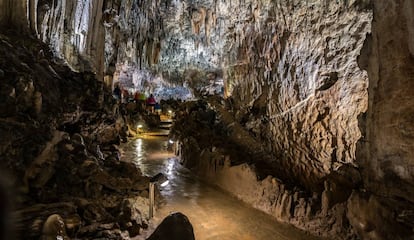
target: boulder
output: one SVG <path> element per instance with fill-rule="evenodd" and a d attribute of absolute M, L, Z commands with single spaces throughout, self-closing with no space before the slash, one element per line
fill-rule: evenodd
<path fill-rule="evenodd" d="M 126 230 L 128 231 L 130 236 L 133 237 L 139 234 L 142 227 L 143 219 L 141 215 L 140 209 L 136 206 L 132 200 L 133 199 L 126 199 L 122 201 L 122 202 L 119 209 L 119 214 L 117 218 L 117 222 L 120 224 L 121 230 Z"/>
<path fill-rule="evenodd" d="M 192 225 L 189 221 L 187 217 L 183 214 L 179 212 L 175 212 L 177 213 L 173 213 L 166 217 L 147 240 L 164 240 L 168 239 L 169 240 L 194 240 L 195 238 Z"/>
<path fill-rule="evenodd" d="M 53 214 L 48 217 L 43 226 L 42 235 L 42 236 L 41 240 L 55 240 L 57 239 L 66 240 L 70 239 L 67 236 L 66 232 L 65 225 L 63 218 L 59 215 L 57 214 Z"/>

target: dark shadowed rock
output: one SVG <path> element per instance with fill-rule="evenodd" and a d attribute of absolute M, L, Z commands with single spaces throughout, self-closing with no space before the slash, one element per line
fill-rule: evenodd
<path fill-rule="evenodd" d="M 119 210 L 119 214 L 117 220 L 117 221 L 121 228 L 121 230 L 126 230 L 128 231 L 130 236 L 133 237 L 139 234 L 140 232 L 142 220 L 140 210 L 134 204 L 131 200 L 132 199 L 125 199 L 121 204 Z"/>
<path fill-rule="evenodd" d="M 193 240 L 195 239 L 192 226 L 188 219 L 183 213 L 177 212 L 178 213 L 173 213 L 166 217 L 156 229 L 154 232 L 147 240 Z"/>
<path fill-rule="evenodd" d="M 68 239 L 66 233 L 65 224 L 63 219 L 60 215 L 56 214 L 52 214 L 54 215 L 49 216 L 43 225 L 42 236 L 41 240 L 45 240 L 64 239 Z"/>

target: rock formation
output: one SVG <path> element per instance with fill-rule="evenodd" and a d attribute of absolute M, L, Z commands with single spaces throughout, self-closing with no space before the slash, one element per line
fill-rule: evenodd
<path fill-rule="evenodd" d="M 2 210 L 2 218 L 8 216 L 7 220 L 13 228 L 2 226 L 2 237 L 5 230 L 9 230 L 7 239 L 67 239 L 76 237 L 84 239 L 132 237 L 138 235 L 142 229 L 147 227 L 146 216 L 148 209 L 147 191 L 149 179 L 143 176 L 134 164 L 120 161 L 117 145 L 126 139 L 126 122 L 120 114 L 110 92 L 91 72 L 76 73 L 60 62 L 54 60 L 48 47 L 33 38 L 14 32 L 0 35 L 0 50 L 1 94 L 0 126 L 1 144 L 0 155 L 2 160 L 0 163 L 3 175 L 1 193 L 2 207 L 10 206 Z M 10 203 L 5 202 L 7 192 L 14 193 L 8 196 Z"/>
<path fill-rule="evenodd" d="M 175 240 L 194 240 L 193 228 L 187 217 L 181 213 L 173 213 L 163 219 L 163 220 L 151 236 L 146 240 L 162 240 L 166 239 Z"/>

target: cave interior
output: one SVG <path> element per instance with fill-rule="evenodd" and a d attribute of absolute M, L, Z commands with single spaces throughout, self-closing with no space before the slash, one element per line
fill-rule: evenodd
<path fill-rule="evenodd" d="M 121 161 L 121 146 L 139 136 L 140 121 L 150 125 L 160 124 L 159 116 L 150 115 L 143 106 L 131 102 L 136 93 L 145 100 L 151 93 L 165 107 L 161 110 L 169 116 L 174 110 L 174 121 L 168 134 L 175 147 L 176 158 L 198 178 L 282 222 L 304 231 L 311 236 L 329 239 L 414 239 L 414 2 L 410 0 L 179 0 L 0 0 L 0 197 L 2 218 L 0 229 L 0 239 L 146 239 L 143 235 L 151 222 L 140 207 L 148 207 L 150 177 L 146 176 L 131 162 Z M 195 239 L 186 234 L 188 219 L 179 212 L 159 225 L 181 230 L 177 239 Z M 174 239 L 161 229 L 147 239 Z M 114 91 L 118 86 L 123 92 L 120 100 Z"/>

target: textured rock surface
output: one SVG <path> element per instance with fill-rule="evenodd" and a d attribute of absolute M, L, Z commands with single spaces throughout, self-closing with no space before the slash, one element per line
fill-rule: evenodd
<path fill-rule="evenodd" d="M 367 113 L 365 122 L 366 132 L 362 145 L 366 147 L 364 156 L 361 156 L 361 164 L 367 167 L 364 172 L 364 179 L 368 188 L 375 188 L 382 195 L 401 197 L 414 202 L 414 188 L 409 183 L 414 180 L 412 165 L 414 157 L 414 144 L 412 140 L 414 136 L 414 101 L 412 74 L 413 70 L 413 53 L 412 47 L 413 41 L 412 30 L 414 6 L 410 1 L 379 1 L 375 6 L 375 22 L 372 36 L 366 41 L 364 54 L 360 59 L 360 64 L 368 71 L 370 83 L 369 92 L 369 109 Z M 396 25 L 401 26 L 396 29 Z"/>
<path fill-rule="evenodd" d="M 74 70 L 81 71 L 86 70 L 96 72 L 98 79 L 103 79 L 104 63 L 104 27 L 102 23 L 103 6 L 104 0 L 89 1 L 85 0 L 68 1 L 64 0 L 52 1 L 26 0 L 0 0 L 1 11 L 0 18 L 0 26 L 5 27 L 13 26 L 25 32 L 30 32 L 34 34 L 45 42 L 49 43 L 56 56 L 65 59 Z"/>
<path fill-rule="evenodd" d="M 37 27 L 39 36 L 43 41 L 49 43 L 57 56 L 63 58 L 76 70 L 80 71 L 89 70 L 94 71 L 97 75 L 98 79 L 102 79 L 103 75 L 104 49 L 104 27 L 102 23 L 102 16 L 103 0 L 87 1 L 81 0 L 71 1 L 62 0 L 58 1 L 40 1 L 33 11 L 36 11 L 36 19 L 38 19 Z"/>
<path fill-rule="evenodd" d="M 233 99 L 233 110 L 238 120 L 260 140 L 267 144 L 263 146 L 274 153 L 278 165 L 284 166 L 287 175 L 292 175 L 305 187 L 321 191 L 323 187 L 323 178 L 344 164 L 355 165 L 356 142 L 360 137 L 357 118 L 367 108 L 367 74 L 358 68 L 356 59 L 362 46 L 366 33 L 370 31 L 372 14 L 365 1 L 336 2 L 332 1 L 283 1 L 278 3 L 270 1 L 245 1 L 241 2 L 223 1 L 170 1 L 133 2 L 122 1 L 117 5 L 113 5 L 113 10 L 107 12 L 110 22 L 107 28 L 113 30 L 107 38 L 106 56 L 112 56 L 116 70 L 115 78 L 152 90 L 166 81 L 194 88 L 224 78 L 225 93 Z"/>
<path fill-rule="evenodd" d="M 14 210 L 7 221 L 14 229 L 2 227 L 0 235 L 16 230 L 16 234 L 5 239 L 39 239 L 42 234 L 44 239 L 68 238 L 93 239 L 99 237 L 111 239 L 117 234 L 126 237 L 139 235 L 140 230 L 147 227 L 145 218 L 148 211 L 148 199 L 139 197 L 147 191 L 149 179 L 143 176 L 134 163 L 120 162 L 116 145 L 125 138 L 125 121 L 118 111 L 113 111 L 117 106 L 109 91 L 104 90 L 102 82 L 97 81 L 92 72 L 74 73 L 66 66 L 56 62 L 46 46 L 34 38 L 14 32 L 8 36 L 0 33 L 0 55 L 1 82 L 0 137 L 1 175 L 7 176 L 10 187 L 3 190 L 5 184 L 1 178 L 1 203 L 7 205 L 4 192 L 11 192 L 9 211 Z"/>
<path fill-rule="evenodd" d="M 191 168 L 207 181 L 215 184 L 249 204 L 275 217 L 281 221 L 290 223 L 313 234 L 332 238 L 345 239 L 355 237 L 355 232 L 346 218 L 346 202 L 352 191 L 354 176 L 349 173 L 355 173 L 356 169 L 339 169 L 336 174 L 327 175 L 323 192 L 312 192 L 297 186 L 295 182 L 283 173 L 283 168 L 271 167 L 269 153 L 260 148 L 260 142 L 255 142 L 254 138 L 238 123 L 234 121 L 224 108 L 216 107 L 214 111 L 204 100 L 185 104 L 177 113 L 172 133 L 182 144 L 179 150 L 182 163 Z M 358 172 L 356 172 L 356 181 L 358 181 Z"/>
<path fill-rule="evenodd" d="M 245 127 L 260 139 L 267 143 L 265 147 L 276 154 L 275 161 L 284 166 L 288 173 L 306 187 L 316 190 L 320 189 L 323 177 L 345 164 L 355 165 L 355 156 L 356 142 L 361 136 L 358 126 L 357 116 L 366 110 L 367 98 L 367 75 L 359 69 L 356 60 L 362 46 L 366 33 L 370 31 L 371 12 L 367 9 L 362 8 L 355 2 L 344 3 L 315 1 L 311 3 L 302 1 L 293 1 L 267 6 L 269 16 L 264 16 L 267 24 L 258 31 L 258 26 L 252 23 L 248 32 L 243 33 L 242 44 L 238 49 L 244 53 L 235 57 L 244 65 L 227 68 L 226 87 L 232 96 L 237 118 L 245 123 Z"/>
<path fill-rule="evenodd" d="M 374 5 L 374 17 L 372 33 L 366 41 L 359 60 L 360 66 L 368 71 L 369 79 L 369 87 L 368 92 L 369 98 L 367 114 L 361 120 L 361 127 L 365 133 L 360 143 L 357 160 L 360 166 L 365 189 L 369 192 L 354 193 L 349 207 L 353 216 L 352 220 L 363 238 L 384 239 L 394 238 L 405 239 L 412 238 L 412 229 L 414 221 L 414 189 L 412 184 L 414 179 L 413 165 L 414 109 L 414 82 L 412 78 L 413 69 L 413 37 L 412 33 L 414 8 L 412 1 L 376 1 Z"/>

